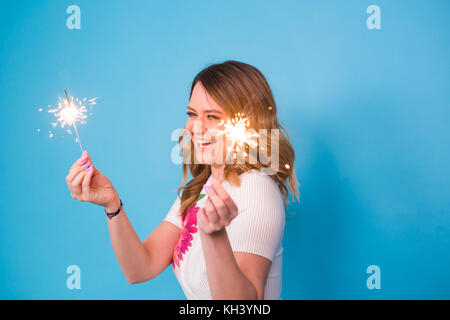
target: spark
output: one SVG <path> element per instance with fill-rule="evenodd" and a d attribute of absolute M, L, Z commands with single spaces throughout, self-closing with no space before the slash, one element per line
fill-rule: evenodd
<path fill-rule="evenodd" d="M 231 119 L 227 119 L 227 121 L 222 121 L 219 125 L 224 125 L 224 130 L 219 130 L 219 135 L 225 135 L 232 145 L 226 149 L 231 152 L 234 149 L 234 159 L 238 158 L 237 157 L 237 152 L 248 146 L 252 147 L 256 147 L 258 144 L 256 140 L 259 136 L 254 130 L 250 130 L 250 123 L 249 118 L 245 117 L 243 113 L 238 113 Z M 244 150 L 244 156 L 249 155 Z"/>
<path fill-rule="evenodd" d="M 55 128 L 59 125 L 62 129 L 66 126 L 73 126 L 75 130 L 77 137 L 76 141 L 79 143 L 81 151 L 84 152 L 79 137 L 77 127 L 77 123 L 85 124 L 87 119 L 88 107 L 92 108 L 92 106 L 96 104 L 97 97 L 88 100 L 87 98 L 79 99 L 68 95 L 65 89 L 65 97 L 58 97 L 58 105 L 54 109 L 50 104 L 48 107 L 48 113 L 53 114 L 55 118 L 55 122 L 51 122 L 52 127 Z M 72 134 L 72 131 L 70 129 L 66 129 L 66 133 Z M 50 138 L 52 138 L 54 134 L 50 133 Z M 39 108 L 39 112 L 41 112 L 43 108 Z M 89 113 L 90 115 L 93 113 Z"/>
<path fill-rule="evenodd" d="M 71 126 L 79 122 L 83 124 L 86 123 L 85 120 L 87 118 L 86 114 L 87 110 L 85 105 L 79 104 L 71 96 L 71 101 L 64 99 L 60 97 L 58 101 L 58 107 L 53 109 L 49 109 L 48 112 L 54 114 L 56 118 L 56 122 L 51 122 L 52 126 L 56 127 L 58 124 L 62 129 L 66 126 Z"/>

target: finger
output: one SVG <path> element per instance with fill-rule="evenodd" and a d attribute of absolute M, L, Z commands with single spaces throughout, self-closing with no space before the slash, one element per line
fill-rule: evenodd
<path fill-rule="evenodd" d="M 218 226 L 220 224 L 220 220 L 218 214 L 217 216 L 216 210 L 210 199 L 208 199 L 205 204 L 204 208 L 205 214 L 207 217 L 210 225 Z"/>
<path fill-rule="evenodd" d="M 206 215 L 204 208 L 202 208 L 198 211 L 197 216 L 197 223 L 200 225 L 205 225 L 205 226 L 209 224 L 209 221 L 207 216 Z"/>
<path fill-rule="evenodd" d="M 78 195 L 81 195 L 82 192 L 81 187 L 81 183 L 83 179 L 86 174 L 86 173 L 84 170 L 78 174 L 74 179 L 71 184 L 72 188 L 71 187 L 72 192 Z"/>
<path fill-rule="evenodd" d="M 82 182 L 82 196 L 85 198 L 89 195 L 90 191 L 90 184 L 94 171 L 94 167 L 92 163 L 89 168 L 88 166 L 87 172 Z"/>
<path fill-rule="evenodd" d="M 89 159 L 85 164 L 80 167 L 83 168 L 87 173 L 88 168 L 91 166 L 92 163 Z"/>
<path fill-rule="evenodd" d="M 212 203 L 215 208 L 220 220 L 221 224 L 228 226 L 231 219 L 231 213 L 225 203 L 220 197 L 217 193 L 214 188 L 208 187 L 210 188 L 206 188 L 206 190 L 208 194 L 209 199 Z"/>
<path fill-rule="evenodd" d="M 239 211 L 237 206 L 229 194 L 225 189 L 220 182 L 214 181 L 211 185 L 211 189 L 213 189 L 216 193 L 218 195 L 228 208 L 230 212 L 235 214 Z"/>
<path fill-rule="evenodd" d="M 85 170 L 90 166 L 91 162 L 92 161 L 88 160 L 84 163 L 85 164 L 81 166 L 77 166 L 71 170 L 77 171 L 76 172 L 75 175 L 77 175 L 81 170 Z M 72 178 L 73 180 L 73 177 Z"/>
<path fill-rule="evenodd" d="M 66 178 L 66 181 L 69 187 L 70 188 L 71 188 L 71 184 L 73 180 L 80 172 L 84 170 L 82 167 L 74 167 L 69 173 Z"/>
<path fill-rule="evenodd" d="M 81 161 L 80 159 L 76 161 L 69 172 L 68 177 L 67 175 L 66 181 L 69 183 L 71 183 L 73 179 L 81 170 L 85 169 L 89 166 L 91 162 L 89 158 L 88 159 L 87 157 L 85 161 Z M 83 163 L 85 164 L 80 164 Z"/>
<path fill-rule="evenodd" d="M 198 211 L 198 215 L 202 218 L 200 219 L 204 219 L 207 224 L 209 224 L 209 220 L 207 216 L 206 217 L 205 209 L 203 208 L 201 208 L 199 212 Z"/>
<path fill-rule="evenodd" d="M 205 232 L 206 233 L 212 233 L 213 231 L 213 230 L 210 225 L 210 223 L 207 216 L 204 208 L 202 208 L 197 214 L 197 221 L 199 228 Z"/>
<path fill-rule="evenodd" d="M 81 156 L 77 161 L 75 161 L 71 168 L 68 170 L 71 171 L 74 167 L 83 165 L 88 161 L 90 161 L 90 157 L 86 150 L 84 151 Z"/>

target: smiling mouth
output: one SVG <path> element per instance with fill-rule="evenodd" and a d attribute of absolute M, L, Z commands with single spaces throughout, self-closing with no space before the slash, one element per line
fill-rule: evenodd
<path fill-rule="evenodd" d="M 218 140 L 212 139 L 200 139 L 196 138 L 195 140 L 198 145 L 203 148 L 206 147 L 214 145 L 217 141 Z"/>

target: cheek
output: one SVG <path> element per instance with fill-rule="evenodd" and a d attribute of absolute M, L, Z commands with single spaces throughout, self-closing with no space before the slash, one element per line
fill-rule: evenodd
<path fill-rule="evenodd" d="M 192 138 L 193 132 L 193 122 L 191 118 L 189 118 L 186 123 L 185 128 Z"/>
<path fill-rule="evenodd" d="M 221 134 L 219 133 L 223 133 L 223 131 L 225 128 L 225 126 L 221 123 L 223 122 L 221 122 L 217 124 L 216 129 L 216 131 L 220 134 L 218 135 L 220 136 L 224 136 L 223 135 L 219 135 Z"/>
<path fill-rule="evenodd" d="M 224 129 L 224 125 L 219 125 L 219 123 L 215 123 L 213 124 L 212 124 L 208 127 L 208 131 L 207 131 L 209 135 L 214 137 L 218 137 L 223 130 Z"/>

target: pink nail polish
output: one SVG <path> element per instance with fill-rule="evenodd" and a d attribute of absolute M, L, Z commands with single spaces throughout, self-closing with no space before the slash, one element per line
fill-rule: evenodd
<path fill-rule="evenodd" d="M 203 187 L 208 194 L 210 191 L 210 187 L 209 186 L 205 184 Z"/>
<path fill-rule="evenodd" d="M 85 155 L 85 156 L 81 158 L 82 163 L 83 162 L 87 159 L 87 155 Z"/>
<path fill-rule="evenodd" d="M 90 166 L 88 165 L 92 165 L 90 164 L 92 163 L 88 162 L 82 166 L 85 170 L 86 169 Z"/>
<path fill-rule="evenodd" d="M 214 178 L 211 176 L 210 180 L 211 184 L 214 184 L 215 182 Z"/>

